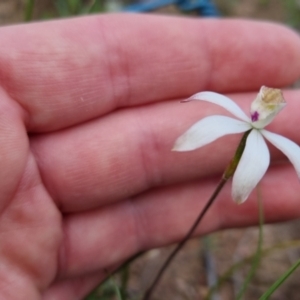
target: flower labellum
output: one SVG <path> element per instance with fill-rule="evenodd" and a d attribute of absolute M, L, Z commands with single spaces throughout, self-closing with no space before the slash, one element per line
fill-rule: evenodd
<path fill-rule="evenodd" d="M 251 113 L 251 118 L 253 126 L 257 128 L 262 128 L 269 124 L 278 113 L 285 107 L 286 103 L 283 97 L 282 93 L 280 89 L 275 89 L 262 86 L 255 100 L 252 102 L 250 111 Z"/>
<path fill-rule="evenodd" d="M 281 90 L 262 86 L 257 96 L 251 105 L 251 119 L 247 116 L 235 102 L 226 96 L 212 92 L 205 92 L 197 93 L 187 100 L 197 100 L 210 102 L 221 106 L 230 112 L 240 120 L 218 115 L 206 117 L 192 125 L 187 131 L 176 140 L 173 151 L 190 151 L 212 142 L 218 138 L 229 134 L 240 133 L 251 130 L 247 138 L 244 150 L 238 165 L 233 176 L 232 193 L 233 200 L 239 203 L 244 202 L 266 172 L 270 162 L 270 154 L 264 138 L 266 139 L 285 154 L 291 162 L 296 170 L 298 177 L 300 177 L 300 147 L 292 141 L 280 135 L 268 131 L 263 128 L 271 123 L 275 116 L 285 107 L 286 103 L 283 97 Z"/>

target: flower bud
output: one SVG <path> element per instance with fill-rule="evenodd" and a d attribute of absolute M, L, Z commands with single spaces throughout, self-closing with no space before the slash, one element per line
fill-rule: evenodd
<path fill-rule="evenodd" d="M 262 86 L 256 98 L 251 105 L 251 115 L 252 125 L 256 128 L 260 129 L 271 123 L 274 117 L 283 109 L 286 104 L 286 102 L 283 97 L 282 93 L 280 89 L 269 88 L 265 86 Z"/>

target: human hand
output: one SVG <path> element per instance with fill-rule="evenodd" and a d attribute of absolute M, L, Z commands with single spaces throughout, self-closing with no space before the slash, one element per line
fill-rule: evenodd
<path fill-rule="evenodd" d="M 282 87 L 292 83 L 300 74 L 300 38 L 288 29 L 272 24 L 238 20 L 202 20 L 139 15 L 104 15 L 77 19 L 4 27 L 0 31 L 0 77 L 1 81 L 0 112 L 1 213 L 0 222 L 0 299 L 20 299 L 69 300 L 80 299 L 107 275 L 105 269 L 114 268 L 137 252 L 177 241 L 182 238 L 209 197 L 238 144 L 238 136 L 226 137 L 194 152 L 184 153 L 170 152 L 174 142 L 192 123 L 206 115 L 215 114 L 220 108 L 202 103 L 183 104 L 178 101 L 202 90 L 211 90 L 230 94 L 247 111 L 260 86 Z M 292 166 L 288 163 L 272 166 L 261 184 L 267 222 L 299 218 L 299 183 Z M 202 234 L 223 228 L 245 226 L 257 223 L 257 207 L 253 195 L 243 206 L 237 206 L 230 198 L 229 184 L 208 213 L 197 233 Z M 300 91 L 284 91 L 288 106 L 270 126 L 273 131 L 286 136 L 299 143 L 300 139 L 297 128 Z M 283 160 L 282 154 L 272 148 L 273 162 Z"/>

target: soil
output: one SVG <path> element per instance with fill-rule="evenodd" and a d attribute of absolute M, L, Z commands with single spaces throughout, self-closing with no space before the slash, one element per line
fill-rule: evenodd
<path fill-rule="evenodd" d="M 190 241 L 172 264 L 156 292 L 152 300 L 163 300 L 170 299 L 175 300 L 198 299 L 204 299 L 209 290 L 209 276 L 221 277 L 233 264 L 242 261 L 253 254 L 257 246 L 258 232 L 257 228 L 228 230 L 212 234 L 209 238 L 195 239 Z M 267 288 L 287 270 L 300 257 L 300 219 L 288 223 L 264 226 L 264 249 L 268 248 L 273 249 L 263 257 L 256 274 L 251 282 L 243 299 L 248 300 L 257 300 Z M 225 16 L 243 17 L 255 19 L 261 19 L 285 22 L 288 16 L 282 1 L 274 0 L 243 0 L 239 1 L 231 0 L 226 1 L 216 0 L 216 4 Z M 174 246 L 150 251 L 131 265 L 128 294 L 130 299 L 137 299 L 146 288 L 156 272 Z M 249 269 L 249 263 L 242 263 L 242 267 L 238 269 L 235 273 L 224 278 L 223 282 L 217 293 L 209 299 L 216 300 L 227 300 L 234 299 L 241 288 Z M 0 24 L 4 25 L 23 22 L 25 0 L 0 0 Z M 299 282 L 300 270 L 297 270 L 272 296 L 272 300 L 300 300 L 300 286 Z M 54 12 L 53 0 L 41 1 L 36 1 L 34 17 L 38 19 L 45 15 L 45 11 Z M 168 7 L 160 11 L 160 13 L 180 13 L 175 7 Z M 215 266 L 207 268 L 209 264 Z"/>

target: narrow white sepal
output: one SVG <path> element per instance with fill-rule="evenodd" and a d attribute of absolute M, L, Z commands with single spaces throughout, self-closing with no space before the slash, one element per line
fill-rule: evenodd
<path fill-rule="evenodd" d="M 190 97 L 189 100 L 200 100 L 205 101 L 216 104 L 222 107 L 231 113 L 238 118 L 246 122 L 251 122 L 250 118 L 244 113 L 244 112 L 234 101 L 227 97 L 221 94 L 213 92 L 200 92 Z"/>
<path fill-rule="evenodd" d="M 238 203 L 242 203 L 247 199 L 249 195 L 259 182 L 266 172 L 270 162 L 270 154 L 267 146 L 261 134 L 257 129 L 253 129 L 249 135 L 247 139 L 245 148 L 237 168 L 235 172 L 233 177 L 232 190 L 232 196 L 234 200 Z"/>
<path fill-rule="evenodd" d="M 300 178 L 300 147 L 294 142 L 280 135 L 270 132 L 266 130 L 261 130 L 261 132 L 266 139 L 285 154 L 291 162 L 293 165 L 296 171 L 299 178 Z"/>
<path fill-rule="evenodd" d="M 214 141 L 219 138 L 226 135 L 244 132 L 251 129 L 251 125 L 243 121 L 238 120 L 228 117 L 215 115 L 217 116 L 211 116 L 204 118 L 197 122 L 193 125 L 182 135 L 177 139 L 174 146 L 172 150 L 175 151 L 188 151 L 196 149 Z"/>

